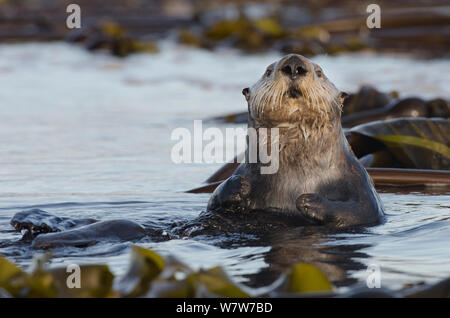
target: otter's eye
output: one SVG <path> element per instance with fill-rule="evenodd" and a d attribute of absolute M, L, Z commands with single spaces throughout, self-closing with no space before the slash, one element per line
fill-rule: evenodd
<path fill-rule="evenodd" d="M 272 71 L 272 69 L 267 69 L 265 73 L 266 78 L 267 77 L 271 75 Z"/>
<path fill-rule="evenodd" d="M 316 74 L 320 79 L 322 76 L 322 71 L 320 70 L 316 70 Z"/>

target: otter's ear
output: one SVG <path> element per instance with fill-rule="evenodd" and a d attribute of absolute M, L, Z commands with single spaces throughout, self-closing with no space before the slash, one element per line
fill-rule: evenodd
<path fill-rule="evenodd" d="M 341 103 L 345 103 L 344 102 L 347 98 L 349 95 L 347 93 L 343 92 L 341 92 L 340 95 Z"/>
<path fill-rule="evenodd" d="M 245 97 L 247 101 L 248 101 L 250 97 L 249 94 L 249 88 L 244 88 L 242 91 L 242 93 Z"/>

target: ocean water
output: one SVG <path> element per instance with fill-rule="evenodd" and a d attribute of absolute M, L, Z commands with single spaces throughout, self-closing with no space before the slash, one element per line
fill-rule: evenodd
<path fill-rule="evenodd" d="M 243 55 L 231 50 L 211 52 L 183 47 L 163 41 L 160 53 L 135 55 L 124 59 L 118 59 L 102 53 L 90 53 L 77 46 L 63 43 L 1 44 L 0 52 L 0 253 L 24 267 L 29 265 L 34 254 L 43 253 L 20 241 L 21 236 L 8 222 L 16 212 L 36 207 L 56 215 L 77 218 L 91 217 L 101 220 L 126 218 L 148 226 L 156 223 L 161 227 L 193 219 L 205 208 L 210 194 L 188 194 L 183 192 L 199 185 L 221 165 L 204 163 L 174 164 L 170 154 L 176 141 L 171 139 L 172 130 L 181 127 L 192 129 L 194 121 L 245 110 L 247 106 L 240 90 L 256 82 L 268 65 L 280 57 L 278 53 L 259 55 Z M 238 282 L 251 286 L 263 286 L 269 284 L 294 263 L 302 261 L 316 264 L 341 289 L 366 280 L 369 266 L 380 267 L 383 287 L 398 289 L 408 284 L 431 283 L 450 276 L 450 193 L 443 191 L 408 192 L 392 189 L 380 194 L 388 217 L 386 223 L 360 231 L 329 235 L 320 231 L 300 234 L 295 230 L 274 234 L 269 242 L 246 236 L 178 239 L 161 242 L 146 238 L 139 241 L 118 243 L 104 242 L 85 248 L 53 248 L 51 265 L 106 263 L 118 275 L 123 274 L 129 262 L 129 248 L 133 243 L 150 248 L 164 255 L 171 254 L 195 268 L 205 268 L 220 265 Z M 450 98 L 450 60 L 420 60 L 400 55 L 389 56 L 362 53 L 337 56 L 319 56 L 312 59 L 323 67 L 325 73 L 340 89 L 351 92 L 363 84 L 371 84 L 384 91 L 396 90 L 403 96 L 441 97 Z M 235 127 L 206 121 L 203 126 Z"/>

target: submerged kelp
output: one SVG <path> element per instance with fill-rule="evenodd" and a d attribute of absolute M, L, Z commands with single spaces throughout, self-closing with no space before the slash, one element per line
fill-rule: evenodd
<path fill-rule="evenodd" d="M 342 295 L 334 294 L 332 285 L 318 268 L 310 264 L 302 263 L 296 264 L 273 284 L 267 287 L 256 290 L 242 286 L 232 281 L 221 267 L 215 267 L 203 270 L 195 271 L 172 256 L 163 258 L 155 252 L 133 245 L 129 269 L 124 277 L 114 277 L 107 265 L 70 265 L 66 268 L 48 268 L 47 262 L 50 258 L 49 254 L 42 255 L 34 258 L 34 262 L 29 271 L 24 271 L 20 268 L 5 258 L 0 256 L 0 297 L 38 298 L 57 297 L 83 298 L 100 297 L 181 297 L 185 298 L 200 297 L 215 297 L 236 298 L 259 297 L 332 297 L 340 296 L 361 297 L 393 297 L 397 296 L 414 297 L 450 297 L 449 290 L 450 278 L 435 285 L 412 292 L 408 290 L 395 293 L 382 289 L 374 290 L 359 286 L 352 291 Z"/>

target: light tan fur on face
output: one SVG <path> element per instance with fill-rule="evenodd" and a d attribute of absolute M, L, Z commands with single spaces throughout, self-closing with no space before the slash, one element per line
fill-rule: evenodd
<path fill-rule="evenodd" d="M 295 123 L 303 123 L 309 126 L 322 126 L 327 123 L 334 122 L 336 118 L 340 116 L 342 102 L 339 91 L 325 76 L 319 66 L 302 56 L 298 55 L 304 63 L 308 72 L 294 81 L 280 71 L 281 64 L 292 55 L 288 55 L 279 61 L 269 66 L 270 74 L 266 72 L 259 81 L 250 88 L 248 103 L 250 116 L 256 127 L 285 127 Z M 294 98 L 289 96 L 289 89 L 294 86 L 301 92 L 302 96 Z"/>

